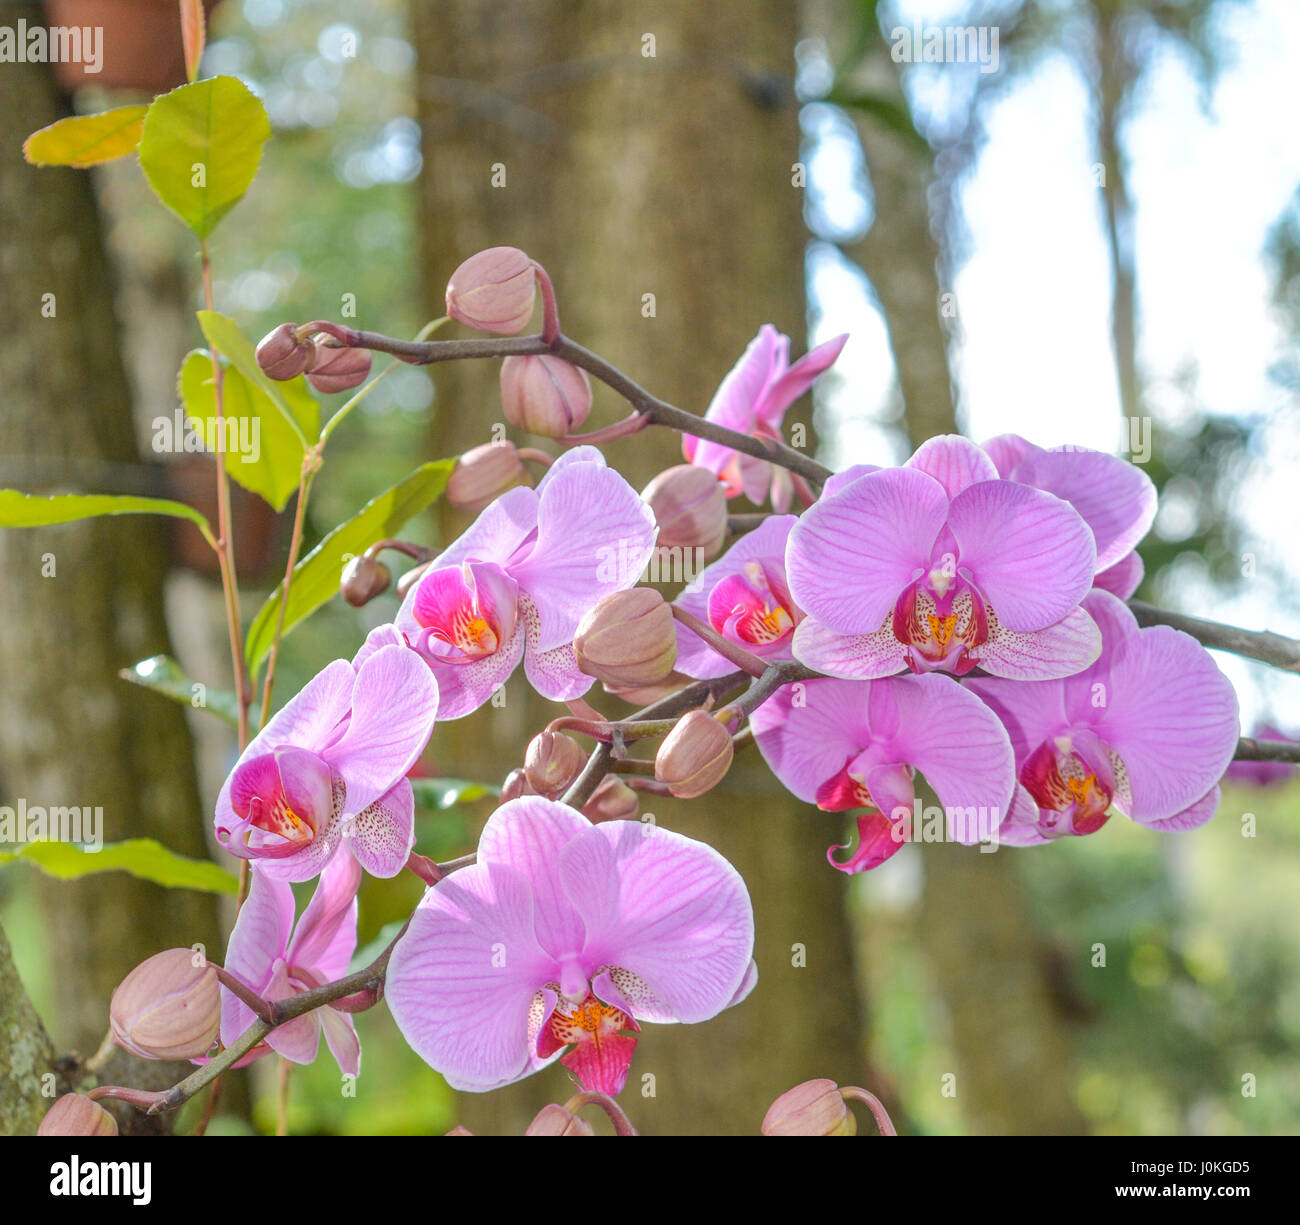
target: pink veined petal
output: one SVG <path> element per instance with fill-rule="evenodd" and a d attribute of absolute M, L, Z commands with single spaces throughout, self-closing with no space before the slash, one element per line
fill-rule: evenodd
<path fill-rule="evenodd" d="M 1027 455 L 1038 453 L 1042 450 L 1019 435 L 1009 433 L 995 437 L 982 444 L 982 448 L 991 458 L 1000 477 L 1013 479 L 1015 470 Z"/>
<path fill-rule="evenodd" d="M 757 421 L 755 408 L 772 381 L 774 371 L 780 362 L 783 367 L 788 353 L 788 340 L 770 324 L 764 324 L 736 363 L 721 382 L 706 411 L 706 419 L 747 434 L 751 432 Z"/>
<path fill-rule="evenodd" d="M 1145 472 L 1127 461 L 1099 451 L 1073 447 L 1070 451 L 1039 451 L 1026 456 L 1016 470 L 1015 480 L 1047 491 L 1073 505 L 1091 529 L 1096 542 L 1096 570 L 1103 571 L 1125 557 L 1148 532 L 1155 518 L 1157 497 L 1155 486 Z"/>
<path fill-rule="evenodd" d="M 1037 804 L 1024 786 L 1017 783 L 1010 812 L 998 830 L 998 839 L 1002 844 L 1019 847 L 1044 845 L 1054 840 L 1044 836 L 1038 829 L 1039 811 Z"/>
<path fill-rule="evenodd" d="M 767 499 L 772 486 L 774 471 L 773 466 L 766 461 L 742 453 L 738 455 L 738 461 L 742 491 L 747 499 L 756 506 L 762 506 Z"/>
<path fill-rule="evenodd" d="M 536 488 L 539 495 L 561 473 L 566 471 L 573 465 L 590 463 L 602 468 L 607 466 L 604 455 L 599 448 L 589 445 L 583 445 L 565 450 L 553 460 L 550 466 L 542 476 Z"/>
<path fill-rule="evenodd" d="M 1054 680 L 1081 672 L 1097 660 L 1103 644 L 1095 621 L 1081 608 L 1076 608 L 1056 624 L 1037 631 L 1020 633 L 1009 630 L 990 613 L 988 639 L 974 651 L 979 666 L 993 676 L 1028 681 Z"/>
<path fill-rule="evenodd" d="M 774 428 L 779 427 L 784 414 L 838 358 L 849 337 L 849 333 L 843 333 L 809 351 L 778 375 L 765 392 L 759 411 L 760 418 Z"/>
<path fill-rule="evenodd" d="M 757 985 L 759 973 L 756 961 L 751 960 L 740 985 L 726 1006 L 728 1008 L 735 1007 L 746 999 Z"/>
<path fill-rule="evenodd" d="M 227 945 L 224 968 L 258 994 L 264 994 L 271 981 L 274 963 L 283 956 L 289 940 L 294 918 L 294 897 L 289 884 L 265 877 L 259 865 L 251 870 L 249 892 L 239 911 Z M 221 992 L 221 1040 L 226 1045 L 231 1045 L 256 1019 L 251 1009 L 223 986 Z"/>
<path fill-rule="evenodd" d="M 566 469 L 548 484 L 540 499 L 537 542 L 526 560 L 511 567 L 512 575 L 537 608 L 540 618 L 539 650 L 550 650 L 571 641 L 580 619 L 605 595 L 635 585 L 653 552 L 656 528 L 653 512 L 618 472 L 592 464 L 579 464 Z"/>
<path fill-rule="evenodd" d="M 1104 590 L 1122 599 L 1128 599 L 1135 593 L 1145 577 L 1145 568 L 1140 555 L 1135 551 L 1131 551 L 1118 561 L 1104 570 L 1099 570 L 1094 578 L 1094 588 Z"/>
<path fill-rule="evenodd" d="M 545 1064 L 529 1047 L 530 1017 L 538 991 L 548 982 L 558 981 L 560 968 L 537 943 L 530 882 L 514 868 L 500 863 L 478 863 L 459 871 L 428 890 L 393 952 L 386 977 L 385 999 L 397 1024 L 409 1045 L 457 1090 L 480 1092 L 514 1082 Z"/>
<path fill-rule="evenodd" d="M 348 814 L 360 813 L 403 777 L 423 752 L 432 732 L 439 705 L 438 686 L 427 666 L 414 650 L 390 645 L 372 654 L 356 674 L 350 723 L 344 736 L 327 750 L 327 759 L 346 783 L 345 809 Z"/>
<path fill-rule="evenodd" d="M 977 696 L 952 679 L 936 672 L 876 682 L 890 686 L 898 702 L 899 725 L 886 750 L 886 759 L 911 764 L 925 777 L 945 809 L 951 835 L 962 841 L 983 841 L 999 826 L 1010 807 L 1016 782 L 1014 757 L 1008 735 L 993 712 Z"/>
<path fill-rule="evenodd" d="M 992 459 L 974 443 L 959 435 L 940 435 L 926 440 L 906 462 L 904 466 L 924 472 L 939 482 L 951 498 L 969 486 L 978 482 L 998 479 L 999 473 Z"/>
<path fill-rule="evenodd" d="M 1144 824 L 1174 816 L 1207 794 L 1220 778 L 1234 754 L 1239 732 L 1236 693 L 1206 650 L 1190 636 L 1162 625 L 1139 631 L 1119 644 L 1110 667 L 1109 708 L 1094 726 L 1096 733 L 1120 756 L 1126 768 L 1132 799 L 1131 818 Z"/>
<path fill-rule="evenodd" d="M 884 470 L 879 466 L 870 464 L 858 464 L 850 467 L 829 477 L 823 486 L 821 497 L 825 499 L 836 495 L 861 477 L 876 472 Z"/>
<path fill-rule="evenodd" d="M 865 783 L 874 806 L 896 824 L 907 820 L 912 815 L 915 798 L 915 792 L 911 773 L 906 765 L 900 762 L 892 762 L 873 766 L 865 771 Z"/>
<path fill-rule="evenodd" d="M 1093 589 L 1085 598 L 1081 607 L 1095 622 L 1101 635 L 1101 650 L 1096 660 L 1087 668 L 1063 679 L 1063 687 L 1066 713 L 1071 722 L 1093 724 L 1098 720 L 1109 701 L 1109 671 L 1114 654 L 1122 642 L 1138 632 L 1139 627 L 1135 617 L 1123 601 L 1104 591 Z"/>
<path fill-rule="evenodd" d="M 868 812 L 856 816 L 857 834 L 857 845 L 848 858 L 841 861 L 835 857 L 837 852 L 850 849 L 851 843 L 828 848 L 827 859 L 832 866 L 847 874 L 856 874 L 879 866 L 899 851 L 910 834 L 911 825 L 910 816 L 896 823 L 888 815 L 878 812 Z"/>
<path fill-rule="evenodd" d="M 274 758 L 286 800 L 292 811 L 318 831 L 328 823 L 332 810 L 333 779 L 329 765 L 316 754 L 306 749 L 280 748 L 275 751 Z"/>
<path fill-rule="evenodd" d="M 275 1052 L 291 1062 L 306 1065 L 313 1063 L 318 1053 L 321 1029 L 319 1020 L 314 1013 L 307 1013 L 275 1028 L 266 1035 L 264 1042 Z M 264 993 L 265 998 L 274 1002 L 291 997 L 297 991 L 289 979 L 288 967 L 281 961 L 277 965 L 272 983 Z"/>
<path fill-rule="evenodd" d="M 878 629 L 906 586 L 928 566 L 934 542 L 943 526 L 949 503 L 941 485 L 930 476 L 909 468 L 882 470 L 859 478 L 830 499 L 823 497 L 799 519 L 790 534 L 786 560 L 787 578 L 792 594 L 801 608 L 828 628 L 843 634 L 871 633 Z"/>
<path fill-rule="evenodd" d="M 546 952 L 556 959 L 580 954 L 586 933 L 582 919 L 561 887 L 559 873 L 560 849 L 593 828 L 589 820 L 570 806 L 529 795 L 501 804 L 492 814 L 479 837 L 478 862 L 506 864 L 530 881 L 533 899 L 533 923 L 537 941 Z"/>
<path fill-rule="evenodd" d="M 583 673 L 578 666 L 572 642 L 544 651 L 537 645 L 540 639 L 540 620 L 538 611 L 528 596 L 521 598 L 520 608 L 523 620 L 525 640 L 524 663 L 526 677 L 534 689 L 542 696 L 554 701 L 569 701 L 586 693 L 593 683 L 593 678 Z"/>
<path fill-rule="evenodd" d="M 506 682 L 514 671 L 524 654 L 525 636 L 523 625 L 517 622 L 514 634 L 492 654 L 470 663 L 450 664 L 421 649 L 419 653 L 431 670 L 437 684 L 439 696 L 438 716 L 444 721 L 460 718 L 471 713 L 489 700 L 498 688 Z"/>
<path fill-rule="evenodd" d="M 994 712 L 1008 734 L 1017 764 L 1022 763 L 1040 745 L 1065 731 L 1071 723 L 1065 707 L 1063 682 L 1059 681 L 1020 681 L 981 677 L 965 680 L 962 687 L 978 696 Z"/>
<path fill-rule="evenodd" d="M 343 1074 L 355 1077 L 360 1075 L 361 1047 L 352 1016 L 330 1007 L 323 1007 L 316 1012 L 327 1045 Z"/>
<path fill-rule="evenodd" d="M 352 660 L 353 670 L 358 670 L 368 657 L 384 646 L 395 645 L 402 646 L 407 645 L 406 639 L 393 623 L 388 623 L 371 630 Z"/>
<path fill-rule="evenodd" d="M 809 667 L 832 676 L 853 680 L 868 680 L 894 675 L 906 667 L 907 647 L 894 635 L 892 615 L 875 632 L 842 634 L 827 628 L 811 617 L 806 618 L 796 627 L 791 646 L 791 652 L 795 659 Z"/>
<path fill-rule="evenodd" d="M 1092 585 L 1096 552 L 1091 531 L 1073 507 L 1055 496 L 1013 481 L 991 480 L 970 485 L 952 500 L 947 521 L 959 548 L 959 572 L 967 572 L 1003 626 L 1015 632 L 1037 631 L 1058 622 L 1076 607 Z"/>
<path fill-rule="evenodd" d="M 1221 798 L 1220 788 L 1216 785 L 1204 796 L 1178 813 L 1162 819 L 1150 819 L 1137 822 L 1147 828 L 1163 832 L 1182 832 L 1197 828 L 1205 824 L 1216 814 Z"/>
<path fill-rule="evenodd" d="M 352 855 L 367 872 L 378 878 L 390 878 L 397 875 L 406 864 L 415 841 L 413 791 L 409 780 L 403 777 L 378 799 L 361 811 L 345 820 L 343 833 Z"/>
<path fill-rule="evenodd" d="M 655 826 L 624 820 L 598 825 L 567 844 L 560 852 L 560 879 L 565 892 L 582 917 L 588 931 L 582 959 L 588 967 L 618 966 L 642 979 L 679 1022 L 692 1023 L 709 1019 L 728 1005 L 744 981 L 753 955 L 753 910 L 743 880 L 729 862 L 707 845 Z"/>
<path fill-rule="evenodd" d="M 425 574 L 416 586 L 416 598 L 411 610 L 418 625 L 440 630 L 439 637 L 450 637 L 449 645 L 457 652 L 491 649 L 481 645 L 483 635 L 490 634 L 498 644 L 509 638 L 514 631 L 517 613 L 518 589 L 516 582 L 496 563 L 465 562 L 461 565 L 433 570 Z M 467 628 L 472 619 L 488 627 L 478 636 Z"/>
<path fill-rule="evenodd" d="M 472 525 L 430 564 L 431 571 L 451 566 L 460 566 L 464 561 L 490 562 L 505 566 L 518 554 L 536 528 L 540 501 L 539 490 L 518 486 L 508 490 L 483 510 Z M 408 601 L 414 592 L 408 592 Z"/>
<path fill-rule="evenodd" d="M 345 973 L 356 946 L 357 892 L 361 879 L 361 868 L 350 854 L 335 857 L 323 872 L 315 892 L 297 925 L 286 955 L 289 964 L 308 970 L 324 981 L 336 979 Z"/>
<path fill-rule="evenodd" d="M 815 679 L 795 685 L 786 685 L 753 712 L 750 721 L 758 749 L 771 770 L 788 790 L 806 803 L 817 803 L 818 790 L 869 743 L 871 736 L 867 721 L 868 701 L 873 682 Z"/>

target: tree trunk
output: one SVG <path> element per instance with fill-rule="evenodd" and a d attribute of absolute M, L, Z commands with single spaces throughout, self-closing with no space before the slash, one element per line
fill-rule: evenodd
<path fill-rule="evenodd" d="M 65 805 L 101 810 L 104 840 L 152 836 L 184 855 L 204 856 L 203 823 L 187 721 L 172 703 L 118 680 L 117 669 L 170 648 L 161 602 L 167 539 L 160 519 L 124 517 L 0 534 L 0 791 L 6 804 Z M 5 117 L 0 163 L 0 267 L 9 308 L 0 360 L 0 484 L 35 492 L 123 489 L 141 480 L 127 385 L 117 347 L 111 280 L 90 176 L 83 170 L 29 168 L 19 151 L 24 136 L 68 113 L 44 65 L 14 65 L 0 75 L 0 111 Z M 56 1043 L 93 1052 L 106 1029 L 108 996 L 127 970 L 163 947 L 200 942 L 218 948 L 217 904 L 210 896 L 159 888 L 118 872 L 71 882 L 40 879 L 46 955 L 52 971 L 51 1029 Z"/>
<path fill-rule="evenodd" d="M 804 333 L 802 198 L 791 182 L 799 136 L 791 85 L 794 6 L 779 0 L 705 6 L 683 0 L 655 4 L 584 0 L 559 6 L 527 0 L 418 0 L 413 4 L 425 161 L 421 185 L 425 267 L 431 314 L 440 313 L 445 281 L 460 259 L 494 243 L 521 246 L 547 268 L 556 286 L 564 331 L 605 355 L 657 394 L 697 413 L 763 321 L 774 322 L 801 344 Z M 759 986 L 746 1004 L 700 1027 L 646 1027 L 625 1097 L 634 1122 L 647 1133 L 754 1133 L 770 1100 L 802 1079 L 825 1075 L 849 1083 L 862 1077 L 863 1052 L 843 882 L 824 862 L 825 847 L 840 838 L 840 822 L 791 799 L 751 751 L 721 787 L 690 805 L 655 798 L 646 805 L 664 825 L 708 841 L 732 861 L 746 879 L 756 906 Z M 505 705 L 441 727 L 434 744 L 447 771 L 501 778 L 556 708 L 530 695 L 517 675 Z M 496 363 L 438 368 L 433 442 L 438 454 L 454 454 L 486 441 L 500 416 Z M 559 1068 L 462 1106 L 473 1130 L 520 1133 L 537 1108 L 570 1092 Z M 652 430 L 610 447 L 610 460 L 638 487 L 663 468 L 682 461 L 679 436 Z M 624 414 L 626 405 L 598 386 L 593 426 Z M 615 706 L 597 687 L 589 697 L 601 708 Z"/>

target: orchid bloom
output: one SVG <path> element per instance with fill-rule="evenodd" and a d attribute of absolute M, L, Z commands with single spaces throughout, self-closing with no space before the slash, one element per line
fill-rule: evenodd
<path fill-rule="evenodd" d="M 1016 801 L 1001 834 L 1004 842 L 1029 846 L 1062 836 L 1094 833 L 1108 820 L 1112 806 L 1143 826 L 1166 831 L 1192 829 L 1209 820 L 1219 803 L 1218 782 L 1232 758 L 1238 739 L 1237 700 L 1233 689 L 1204 648 L 1190 636 L 1163 625 L 1140 630 L 1128 607 L 1106 591 L 1092 591 L 1083 604 L 1102 630 L 1103 654 L 1085 671 L 1068 679 L 1032 682 L 982 678 L 966 682 L 1001 718 L 1014 747 L 1019 781 Z"/>
<path fill-rule="evenodd" d="M 329 664 L 279 711 L 244 750 L 217 799 L 215 825 L 217 840 L 236 857 L 256 860 L 264 875 L 296 882 L 315 878 L 343 845 L 373 876 L 392 877 L 404 867 L 413 843 L 414 796 L 405 776 L 427 745 L 438 710 L 438 686 L 422 660 L 405 645 L 390 644 L 372 651 L 355 667 L 344 659 Z"/>
<path fill-rule="evenodd" d="M 843 334 L 813 349 L 791 365 L 789 361 L 790 339 L 770 324 L 765 324 L 718 388 L 704 418 L 749 436 L 782 441 L 781 426 L 786 411 L 837 358 L 849 336 Z M 723 481 L 729 499 L 743 494 L 756 506 L 763 505 L 770 493 L 773 509 L 782 514 L 789 510 L 794 490 L 789 472 L 766 461 L 736 451 L 724 445 L 685 434 L 682 445 L 686 460 L 714 472 Z"/>
<path fill-rule="evenodd" d="M 797 520 L 793 515 L 769 517 L 756 529 L 739 538 L 724 556 L 705 568 L 675 601 L 678 606 L 709 624 L 721 636 L 765 660 L 790 660 L 794 630 L 803 615 L 791 597 L 785 576 L 784 556 L 790 531 Z M 700 679 L 725 675 L 736 667 L 686 626 L 677 622 L 677 670 Z"/>
<path fill-rule="evenodd" d="M 1037 447 L 1018 435 L 1006 434 L 990 440 L 983 445 L 1002 477 L 1046 491 L 1072 504 L 1093 532 L 1097 553 L 1094 585 L 1126 600 L 1142 582 L 1145 570 L 1135 547 L 1151 528 L 1157 509 L 1157 492 L 1150 478 L 1136 465 L 1103 452 L 1074 446 L 1047 450 Z"/>
<path fill-rule="evenodd" d="M 807 615 L 794 633 L 793 656 L 811 668 L 845 679 L 875 679 L 908 668 L 915 672 L 941 668 L 962 676 L 978 665 L 991 675 L 1043 680 L 1075 673 L 1095 660 L 1101 645 L 1097 628 L 1079 604 L 1093 582 L 1096 553 L 1092 532 L 1074 507 L 1052 494 L 1000 477 L 990 457 L 972 443 L 955 435 L 929 439 L 900 469 L 857 469 L 827 483 L 822 497 L 791 530 L 785 565 L 791 594 Z"/>
<path fill-rule="evenodd" d="M 1233 761 L 1225 772 L 1224 778 L 1229 781 L 1255 787 L 1270 787 L 1287 782 L 1292 778 L 1295 772 L 1295 764 L 1283 762 L 1253 761 Z M 1295 743 L 1295 737 L 1289 736 L 1274 725 L 1266 722 L 1257 722 L 1250 733 L 1252 738 L 1268 742 Z"/>
<path fill-rule="evenodd" d="M 350 856 L 338 856 L 325 868 L 311 900 L 294 928 L 294 895 L 288 882 L 268 877 L 259 867 L 252 870 L 249 894 L 240 909 L 227 948 L 225 969 L 263 998 L 273 1003 L 344 977 L 357 944 L 357 892 L 361 877 L 360 865 Z M 317 1056 L 322 1029 L 327 1044 L 344 1074 L 359 1075 L 360 1047 L 351 1016 L 326 1005 L 276 1027 L 236 1065 L 241 1067 L 272 1050 L 294 1063 L 311 1064 Z M 220 1035 L 223 1045 L 231 1046 L 256 1019 L 252 1009 L 223 985 Z"/>
<path fill-rule="evenodd" d="M 788 685 L 754 711 L 750 718 L 756 744 L 769 767 L 794 795 L 827 811 L 840 812 L 866 806 L 873 810 L 857 817 L 859 846 L 845 862 L 835 859 L 836 845 L 827 850 L 830 863 L 852 874 L 876 867 L 897 852 L 913 832 L 911 822 L 915 806 L 914 773 L 922 772 L 945 809 L 948 838 L 965 843 L 997 841 L 1016 786 L 1012 750 L 1007 734 L 991 711 L 961 684 L 947 677 L 929 673 L 868 681 L 819 679 Z"/>
<path fill-rule="evenodd" d="M 626 1082 L 640 1022 L 703 1022 L 744 997 L 757 979 L 752 960 L 754 931 L 750 899 L 739 873 L 711 847 L 655 826 L 622 819 L 596 825 L 565 804 L 525 796 L 499 806 L 482 831 L 475 862 L 429 888 L 388 963 L 385 998 L 407 1042 L 457 1090 L 480 1092 L 514 1082 L 559 1059 L 586 1090 L 616 1095 Z"/>
<path fill-rule="evenodd" d="M 579 447 L 558 458 L 535 489 L 511 488 L 482 512 L 473 525 L 434 561 L 406 597 L 396 617 L 396 627 L 425 660 L 438 680 L 442 719 L 460 718 L 483 705 L 523 660 L 528 680 L 541 695 L 554 700 L 568 700 L 583 695 L 593 681 L 578 669 L 572 646 L 573 634 L 585 614 L 605 595 L 635 586 L 653 551 L 656 527 L 652 511 L 594 447 Z"/>

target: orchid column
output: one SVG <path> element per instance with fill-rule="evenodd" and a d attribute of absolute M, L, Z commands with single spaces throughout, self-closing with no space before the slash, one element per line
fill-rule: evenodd
<path fill-rule="evenodd" d="M 788 98 L 796 31 L 787 0 L 704 6 L 684 0 L 610 5 L 580 22 L 538 22 L 538 6 L 516 0 L 416 0 L 412 23 L 424 74 L 500 87 L 545 65 L 608 61 L 601 71 L 528 99 L 533 128 L 498 124 L 458 108 L 456 100 L 423 92 L 421 119 L 428 135 L 422 191 L 430 315 L 440 314 L 446 274 L 472 251 L 509 241 L 544 264 L 565 295 L 559 306 L 565 330 L 597 351 L 619 352 L 622 369 L 673 402 L 703 413 L 709 393 L 753 337 L 755 319 L 770 320 L 794 338 L 794 353 L 804 351 L 802 191 L 791 186 L 791 165 L 799 159 L 797 115 Z M 700 1027 L 658 1027 L 643 1038 L 634 1073 L 655 1072 L 658 1097 L 642 1101 L 637 1082 L 627 1089 L 643 1132 L 728 1132 L 742 1114 L 760 1116 L 777 1092 L 811 1076 L 860 1077 L 860 1027 L 853 983 L 842 970 L 852 959 L 841 895 L 819 878 L 824 847 L 842 832 L 836 818 L 809 822 L 806 809 L 777 788 L 757 757 L 741 754 L 723 786 L 693 806 L 651 796 L 643 806 L 670 828 L 711 843 L 739 868 L 756 903 L 764 1020 L 735 1009 Z M 508 688 L 507 706 L 438 725 L 444 754 L 489 778 L 499 764 L 482 756 L 488 742 L 522 742 L 557 712 L 516 684 Z M 519 1133 L 547 1098 L 540 1077 L 494 1094 L 463 1098 L 463 1119 L 474 1131 Z M 607 447 L 607 456 L 638 489 L 663 468 L 682 463 L 681 438 L 669 431 L 647 431 Z M 489 405 L 496 401 L 498 363 L 464 362 L 434 370 L 442 404 Z M 488 441 L 489 411 L 435 418 L 432 454 L 455 454 Z M 682 48 L 725 48 L 728 59 L 753 71 L 752 81 L 680 55 Z M 622 414 L 625 406 L 598 387 L 590 429 Z M 687 1092 L 688 1081 L 708 1070 L 709 1100 Z M 709 818 L 726 810 L 746 813 L 745 829 Z M 603 709 L 625 710 L 596 687 L 588 698 Z M 808 945 L 808 968 L 790 965 L 796 942 Z M 810 417 L 806 400 L 786 415 L 786 427 Z M 807 1040 L 789 1044 L 780 1031 L 796 1023 Z M 504 167 L 505 187 L 490 182 L 492 164 Z M 446 524 L 448 541 L 465 526 L 462 519 Z"/>

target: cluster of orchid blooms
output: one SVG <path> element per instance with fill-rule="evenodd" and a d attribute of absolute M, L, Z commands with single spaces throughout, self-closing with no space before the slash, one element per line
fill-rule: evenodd
<path fill-rule="evenodd" d="M 899 467 L 852 466 L 815 489 L 773 451 L 727 445 L 738 436 L 779 444 L 784 413 L 839 356 L 843 336 L 790 363 L 788 338 L 765 325 L 718 390 L 706 414 L 710 437 L 685 436 L 685 460 L 639 493 L 574 431 L 591 405 L 586 372 L 557 354 L 554 298 L 544 272 L 521 252 L 497 247 L 462 264 L 448 289 L 449 315 L 483 332 L 512 336 L 526 327 L 540 285 L 546 315 L 538 351 L 508 356 L 501 377 L 506 418 L 567 444 L 533 487 L 512 443 L 491 443 L 461 458 L 449 495 L 478 516 L 457 540 L 406 578 L 395 620 L 371 632 L 353 659 L 332 662 L 270 719 L 241 755 L 216 801 L 217 840 L 252 869 L 220 979 L 202 979 L 221 1007 L 196 1033 L 196 1058 L 235 1044 L 271 1005 L 344 977 L 357 942 L 357 889 L 363 873 L 390 878 L 410 865 L 432 883 L 387 959 L 380 992 L 412 1048 L 459 1090 L 491 1091 L 560 1060 L 585 1091 L 615 1096 L 623 1087 L 643 1022 L 702 1022 L 744 999 L 756 983 L 752 903 L 739 873 L 711 847 L 641 820 L 623 777 L 597 772 L 564 728 L 625 748 L 637 723 L 606 723 L 582 698 L 597 679 L 612 693 L 656 698 L 698 681 L 719 681 L 676 722 L 656 756 L 650 789 L 696 797 L 724 776 L 744 725 L 774 774 L 795 796 L 827 812 L 856 812 L 857 844 L 834 866 L 850 874 L 879 866 L 913 837 L 918 772 L 938 798 L 951 840 L 1025 846 L 1098 831 L 1115 811 L 1153 830 L 1188 830 L 1211 818 L 1239 737 L 1236 695 L 1200 642 L 1168 626 L 1140 628 L 1125 603 L 1143 577 L 1136 547 L 1153 524 L 1157 492 L 1139 467 L 1091 449 L 1042 449 L 1012 435 L 979 446 L 956 435 L 930 439 Z M 529 686 L 572 711 L 534 741 L 465 865 L 432 865 L 415 853 L 412 771 L 441 721 L 480 709 L 521 664 Z M 273 1050 L 294 1063 L 314 1060 L 322 1034 L 344 1073 L 358 1073 L 361 1053 L 344 999 L 272 1027 L 241 1061 Z M 319 345 L 357 342 L 347 328 L 282 325 L 258 353 L 273 377 L 291 378 L 319 360 Z M 640 578 L 656 550 L 682 546 L 712 559 L 669 604 Z M 369 555 L 348 579 L 365 600 L 387 581 Z M 156 1007 L 114 1021 L 132 1050 Z M 295 925 L 292 883 L 317 879 L 316 893 Z M 727 500 L 742 495 L 773 513 L 727 519 Z M 754 697 L 712 710 L 727 678 Z M 843 1102 L 817 1081 L 808 1100 Z M 597 443 L 631 431 L 617 426 L 587 436 Z"/>

